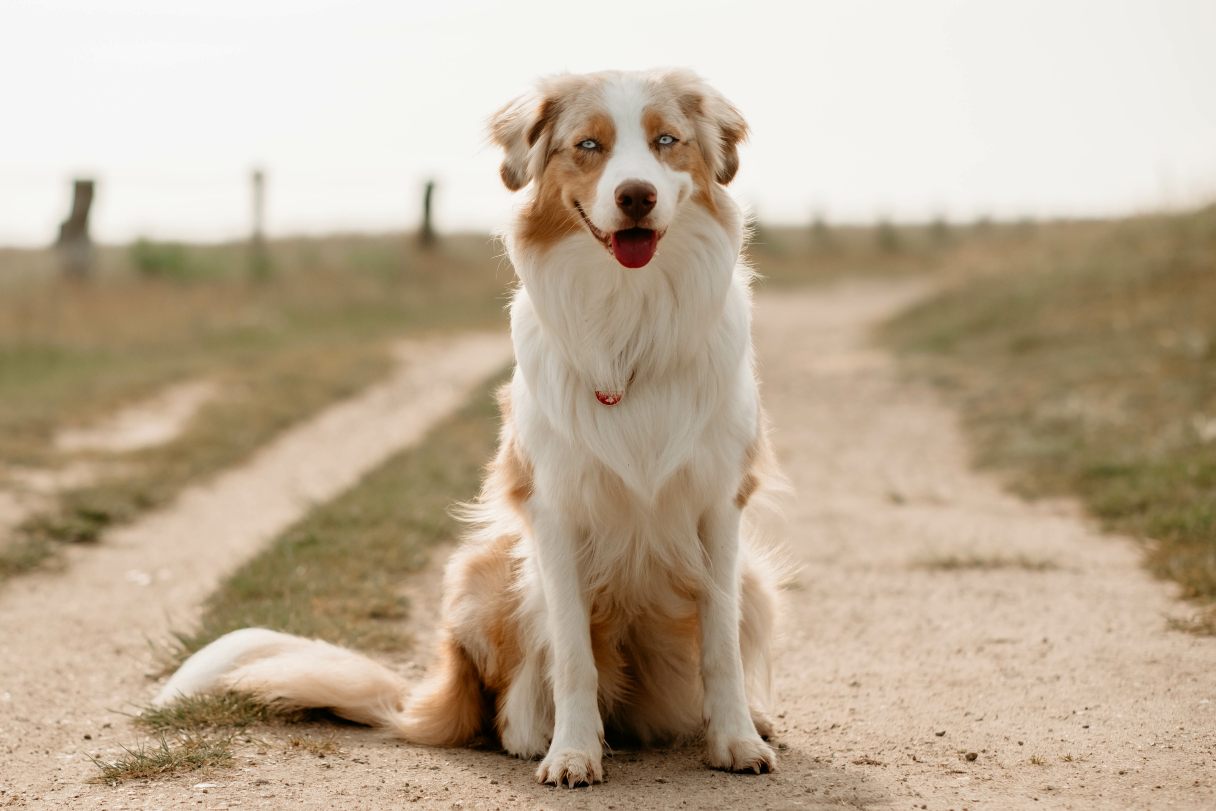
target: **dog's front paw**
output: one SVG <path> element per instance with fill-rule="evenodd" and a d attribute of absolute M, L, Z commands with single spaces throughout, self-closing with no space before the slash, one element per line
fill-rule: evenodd
<path fill-rule="evenodd" d="M 558 786 L 564 786 L 572 788 L 602 782 L 603 774 L 600 751 L 590 752 L 574 749 L 562 749 L 552 748 L 542 761 L 536 773 L 537 782 Z"/>
<path fill-rule="evenodd" d="M 735 772 L 752 772 L 757 774 L 776 771 L 776 758 L 773 749 L 758 736 L 754 735 L 734 738 L 721 737 L 709 739 L 709 765 L 714 768 Z"/>

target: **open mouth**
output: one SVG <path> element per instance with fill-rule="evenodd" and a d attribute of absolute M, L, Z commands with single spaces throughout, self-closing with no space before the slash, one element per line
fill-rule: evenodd
<path fill-rule="evenodd" d="M 637 227 L 615 231 L 610 234 L 598 229 L 589 219 L 579 203 L 575 201 L 574 205 L 591 234 L 611 253 L 622 266 L 632 269 L 643 267 L 651 261 L 657 250 L 657 245 L 663 234 L 655 230 Z"/>

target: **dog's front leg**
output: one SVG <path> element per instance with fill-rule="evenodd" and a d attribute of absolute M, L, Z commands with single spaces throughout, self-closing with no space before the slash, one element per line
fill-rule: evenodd
<path fill-rule="evenodd" d="M 704 687 L 704 710 L 710 766 L 733 771 L 772 771 L 775 767 L 775 753 L 760 737 L 751 718 L 746 696 L 739 638 L 740 612 L 740 511 L 732 501 L 709 509 L 701 524 L 701 540 L 706 553 L 708 577 L 699 599 L 701 642 L 701 664 Z"/>
<path fill-rule="evenodd" d="M 576 532 L 556 510 L 542 507 L 532 511 L 532 523 L 537 560 L 545 603 L 546 630 L 549 643 L 550 669 L 554 698 L 554 732 L 548 753 L 535 773 L 539 782 L 573 787 L 602 781 L 602 748 L 603 728 L 598 707 L 598 676 L 591 643 L 588 598 L 579 574 L 576 555 Z"/>

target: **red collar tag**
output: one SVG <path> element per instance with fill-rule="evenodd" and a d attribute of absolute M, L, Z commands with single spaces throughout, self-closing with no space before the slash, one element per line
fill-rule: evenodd
<path fill-rule="evenodd" d="M 620 392 L 609 392 L 596 390 L 595 394 L 598 401 L 605 406 L 613 406 L 617 404 L 621 401 L 623 394 Z"/>

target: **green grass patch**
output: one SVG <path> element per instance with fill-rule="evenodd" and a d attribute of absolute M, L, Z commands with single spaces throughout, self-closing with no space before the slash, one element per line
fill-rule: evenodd
<path fill-rule="evenodd" d="M 989 268 L 889 323 L 885 339 L 905 352 L 914 367 L 935 379 L 960 401 L 981 464 L 1008 472 L 1014 487 L 1028 496 L 1075 494 L 1110 528 L 1144 539 L 1148 564 L 1154 572 L 1177 582 L 1187 597 L 1216 604 L 1216 206 L 1198 212 L 1060 228 L 1039 234 L 1036 250 L 991 259 Z"/>

